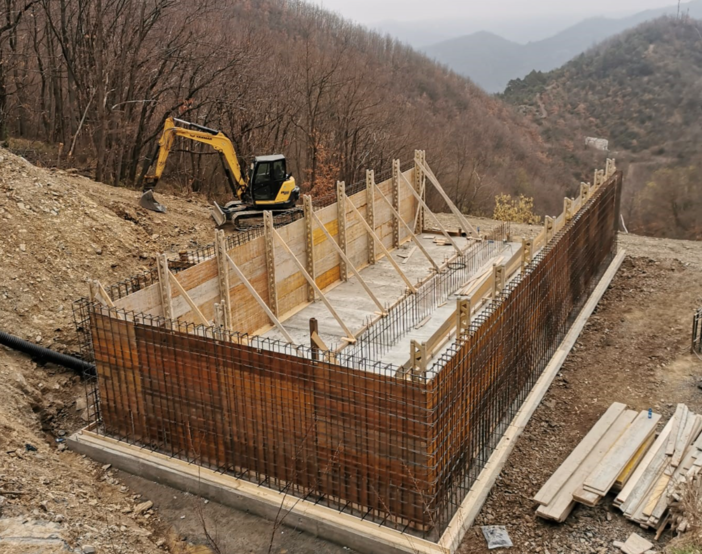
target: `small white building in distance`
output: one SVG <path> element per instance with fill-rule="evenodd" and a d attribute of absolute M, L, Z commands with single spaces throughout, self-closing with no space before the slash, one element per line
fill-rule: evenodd
<path fill-rule="evenodd" d="M 608 140 L 606 139 L 591 137 L 585 137 L 585 145 L 588 146 L 593 147 L 599 150 L 604 151 L 608 151 Z"/>

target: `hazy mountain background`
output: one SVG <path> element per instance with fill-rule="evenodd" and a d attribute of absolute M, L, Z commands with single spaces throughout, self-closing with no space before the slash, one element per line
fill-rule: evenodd
<path fill-rule="evenodd" d="M 463 76 L 468 77 L 486 91 L 492 93 L 502 92 L 510 80 L 523 77 L 533 71 L 549 71 L 562 65 L 602 41 L 646 21 L 665 15 L 677 15 L 678 5 L 649 10 L 620 18 L 595 17 L 581 21 L 547 38 L 521 44 L 513 37 L 511 41 L 494 32 L 480 31 L 443 41 L 423 48 L 426 54 Z M 694 18 L 702 18 L 702 0 L 694 0 L 680 6 L 680 10 Z M 530 29 L 530 22 L 525 20 L 521 28 Z M 545 28 L 557 22 L 550 22 Z"/>

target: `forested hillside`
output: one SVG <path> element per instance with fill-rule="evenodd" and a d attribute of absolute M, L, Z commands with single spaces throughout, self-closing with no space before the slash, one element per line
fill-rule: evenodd
<path fill-rule="evenodd" d="M 562 179 L 562 168 L 552 165 L 536 128 L 498 100 L 489 97 L 469 82 L 394 40 L 370 32 L 322 9 L 297 1 L 273 0 L 248 1 L 238 0 L 179 2 L 172 0 L 29 0 L 6 3 L 1 39 L 0 110 L 3 136 L 10 137 L 9 146 L 40 163 L 79 167 L 99 181 L 125 186 L 137 186 L 143 161 L 153 155 L 163 121 L 170 114 L 224 131 L 233 140 L 243 162 L 255 155 L 283 152 L 303 189 L 322 194 L 338 179 L 353 183 L 363 177 L 365 168 L 388 169 L 393 158 L 411 161 L 415 147 L 426 150 L 429 163 L 465 211 L 491 214 L 496 192 L 521 192 L 535 197 L 537 210 L 555 210 L 565 189 L 576 187 L 577 179 Z M 201 147 L 183 142 L 169 163 L 164 180 L 179 188 L 214 195 L 226 193 L 222 171 L 216 157 Z"/>
<path fill-rule="evenodd" d="M 552 146 L 553 153 L 567 159 L 571 150 L 579 149 L 586 135 L 609 139 L 609 147 L 621 161 L 630 160 L 623 209 L 630 230 L 654 235 L 700 239 L 702 235 L 702 162 L 702 22 L 690 19 L 663 18 L 646 24 L 606 42 L 549 74 L 534 72 L 524 79 L 511 82 L 503 97 L 541 126 L 543 136 Z"/>

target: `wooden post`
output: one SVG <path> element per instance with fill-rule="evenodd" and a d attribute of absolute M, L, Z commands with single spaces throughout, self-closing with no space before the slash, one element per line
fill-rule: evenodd
<path fill-rule="evenodd" d="M 215 230 L 215 252 L 217 261 L 220 301 L 219 303 L 222 313 L 221 325 L 227 330 L 232 330 L 232 308 L 230 292 L 229 268 L 226 259 L 226 247 L 224 231 L 220 230 Z"/>
<path fill-rule="evenodd" d="M 340 181 L 341 182 L 337 182 L 337 222 L 339 242 L 339 246 L 345 253 L 347 252 L 346 229 L 346 204 L 345 183 Z M 346 263 L 340 258 L 339 268 L 340 266 L 340 280 L 344 281 L 348 281 L 348 272 Z"/>
<path fill-rule="evenodd" d="M 493 298 L 496 298 L 499 292 L 501 292 L 504 288 L 505 283 L 504 282 L 504 266 L 499 265 L 493 265 L 493 272 L 494 276 L 493 281 Z"/>
<path fill-rule="evenodd" d="M 163 317 L 167 319 L 173 319 L 173 312 L 171 288 L 169 275 L 168 262 L 165 254 L 161 254 L 157 256 L 157 264 L 159 280 L 159 285 Z"/>
<path fill-rule="evenodd" d="M 565 222 L 568 222 L 572 219 L 573 215 L 572 211 L 573 213 L 572 207 L 573 209 L 573 202 L 571 198 L 565 197 L 564 200 L 564 214 Z"/>
<path fill-rule="evenodd" d="M 400 201 L 400 179 L 399 175 L 401 171 L 400 160 L 398 159 L 392 161 L 392 206 L 397 214 L 401 214 Z M 393 219 L 393 248 L 399 248 L 400 244 L 400 227 L 399 218 L 397 217 Z"/>
<path fill-rule="evenodd" d="M 545 216 L 545 224 L 544 222 L 546 233 L 546 244 L 550 241 L 553 236 L 554 224 L 554 220 L 553 218 L 549 216 Z"/>
<path fill-rule="evenodd" d="M 522 256 L 523 254 L 522 263 L 522 272 L 524 272 L 525 268 L 531 263 L 533 254 L 532 249 L 533 244 L 531 240 L 527 239 L 522 239 Z M 547 240 L 551 240 L 548 237 L 547 235 Z"/>
<path fill-rule="evenodd" d="M 395 209 L 390 202 L 378 188 L 377 191 L 381 198 L 389 207 L 394 216 L 393 221 L 402 223 L 407 232 L 420 250 L 428 260 L 437 272 L 441 269 L 440 268 L 426 250 L 419 239 L 412 231 L 408 224 L 404 221 L 399 213 Z"/>
<path fill-rule="evenodd" d="M 274 244 L 273 239 L 273 234 L 274 230 L 272 213 L 269 211 L 264 211 L 264 229 L 265 251 L 268 284 L 269 306 L 273 313 L 278 317 L 278 305 L 276 279 Z"/>
<path fill-rule="evenodd" d="M 316 278 L 314 249 L 313 226 L 313 219 L 314 211 L 311 196 L 305 195 L 303 198 L 303 204 L 305 225 L 306 241 L 306 268 L 308 273 L 314 278 Z M 315 298 L 315 293 L 314 288 L 309 284 L 307 288 L 308 302 L 314 302 Z"/>
<path fill-rule="evenodd" d="M 412 294 L 416 293 L 416 289 L 389 252 L 362 216 L 351 200 L 348 197 L 347 200 L 352 210 L 365 228 L 370 236 L 371 240 L 375 240 L 388 260 L 406 284 L 412 293 Z"/>
<path fill-rule="evenodd" d="M 317 334 L 318 336 L 318 323 L 316 318 L 310 318 L 309 322 L 310 340 L 311 355 L 313 360 L 319 360 L 319 349 L 315 340 L 314 339 L 314 335 Z"/>
<path fill-rule="evenodd" d="M 426 344 L 417 342 L 416 340 L 412 339 L 410 345 L 410 360 L 412 377 L 414 378 L 425 374 L 427 365 L 427 355 Z"/>
<path fill-rule="evenodd" d="M 582 206 L 587 202 L 591 195 L 590 187 L 591 186 L 587 183 L 582 182 L 580 186 L 581 207 Z"/>
<path fill-rule="evenodd" d="M 464 333 L 469 331 L 471 319 L 472 305 L 471 307 L 472 298 L 457 298 L 456 323 L 456 330 L 457 328 L 456 337 L 459 338 Z"/>
<path fill-rule="evenodd" d="M 371 229 L 375 232 L 375 219 L 374 215 L 375 197 L 375 187 L 374 170 L 366 170 L 366 207 L 367 221 Z M 369 239 L 368 244 L 368 263 L 371 265 L 375 264 L 376 260 L 376 254 L 375 241 Z"/>
<path fill-rule="evenodd" d="M 415 150 L 414 163 L 414 182 L 413 189 L 424 202 L 425 197 L 425 180 L 426 178 L 422 169 L 423 152 L 419 150 Z M 424 209 L 423 205 L 417 205 L 417 216 L 415 230 L 415 234 L 421 234 L 425 228 Z"/>

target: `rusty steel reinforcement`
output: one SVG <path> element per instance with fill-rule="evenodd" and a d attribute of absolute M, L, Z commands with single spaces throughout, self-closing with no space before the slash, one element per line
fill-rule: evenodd
<path fill-rule="evenodd" d="M 503 432 L 550 359 L 616 249 L 616 229 L 622 173 L 617 173 L 597 189 L 589 201 L 503 291 L 490 301 L 469 327 L 422 377 L 396 378 L 394 366 L 345 353 L 316 353 L 304 347 L 113 309 L 86 301 L 76 303 L 76 323 L 82 328 L 98 369 L 87 390 L 91 422 L 97 432 L 198 464 L 408 533 L 437 541 L 485 464 Z"/>

